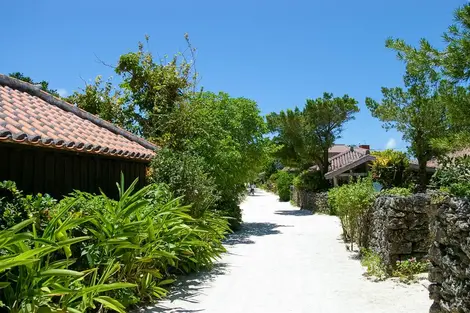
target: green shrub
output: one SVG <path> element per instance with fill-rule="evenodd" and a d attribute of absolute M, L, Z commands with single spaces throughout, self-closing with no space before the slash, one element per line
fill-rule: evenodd
<path fill-rule="evenodd" d="M 386 268 L 380 256 L 376 253 L 368 249 L 361 248 L 361 264 L 367 268 L 366 273 L 367 276 L 375 277 L 379 280 L 383 280 L 387 278 L 387 273 Z"/>
<path fill-rule="evenodd" d="M 203 159 L 195 156 L 187 152 L 175 152 L 166 148 L 159 151 L 152 161 L 150 175 L 150 181 L 154 183 L 162 183 L 167 184 L 175 196 L 182 197 L 182 203 L 186 205 L 192 204 L 191 215 L 196 217 L 202 216 L 206 208 L 213 207 L 219 198 L 219 194 L 213 178 L 208 175 L 205 170 L 206 165 Z"/>
<path fill-rule="evenodd" d="M 27 219 L 37 217 L 41 220 L 45 218 L 48 214 L 49 209 L 55 205 L 56 200 L 46 194 L 47 195 L 38 194 L 34 196 L 30 195 L 25 195 L 19 190 L 14 182 L 10 181 L 0 182 L 0 230 L 10 228 Z M 40 225 L 36 225 L 37 227 L 41 227 Z"/>
<path fill-rule="evenodd" d="M 405 153 L 389 149 L 384 151 L 376 151 L 372 153 L 376 158 L 372 163 L 371 169 L 373 180 L 382 184 L 385 188 L 400 187 L 404 187 L 409 185 L 412 179 L 412 174 L 409 169 L 409 160 Z"/>
<path fill-rule="evenodd" d="M 291 193 L 290 188 L 292 184 L 293 176 L 288 173 L 284 171 L 280 171 L 277 176 L 276 182 L 277 190 L 279 197 L 280 201 L 289 201 L 290 199 Z"/>
<path fill-rule="evenodd" d="M 466 156 L 451 158 L 443 158 L 440 162 L 440 166 L 433 175 L 431 182 L 434 187 L 437 187 L 455 196 L 466 197 L 470 196 L 470 156 L 464 155 Z"/>
<path fill-rule="evenodd" d="M 411 258 L 406 260 L 396 262 L 396 266 L 393 272 L 393 276 L 399 277 L 402 281 L 406 282 L 415 281 L 415 275 L 422 273 L 427 272 L 429 268 L 429 262 L 425 260 L 423 261 L 419 261 L 415 258 Z"/>
<path fill-rule="evenodd" d="M 408 196 L 412 194 L 412 191 L 408 188 L 397 187 L 393 187 L 393 188 L 381 190 L 381 194 L 389 195 L 404 196 Z"/>
<path fill-rule="evenodd" d="M 322 174 L 318 171 L 313 171 L 307 170 L 302 172 L 294 178 L 293 183 L 294 187 L 300 190 L 317 191 L 321 191 L 326 190 L 328 187 L 324 178 L 323 180 L 321 176 Z"/>
<path fill-rule="evenodd" d="M 275 193 L 277 193 L 277 183 L 278 173 L 280 172 L 275 172 L 277 173 L 272 174 L 269 178 L 267 182 L 267 186 L 269 191 L 271 191 Z"/>
<path fill-rule="evenodd" d="M 119 186 L 119 200 L 113 200 L 104 195 L 95 195 L 78 192 L 64 199 L 50 209 L 47 216 L 33 214 L 34 217 L 6 230 L 0 232 L 0 306 L 12 312 L 78 312 L 89 312 L 111 310 L 122 312 L 133 305 L 160 298 L 166 294 L 168 284 L 172 283 L 174 274 L 187 273 L 209 267 L 225 250 L 221 242 L 228 230 L 228 221 L 215 212 L 205 211 L 197 219 L 189 215 L 190 206 L 181 206 L 179 198 L 174 198 L 166 186 L 153 184 L 135 191 L 136 180 L 126 190 L 123 177 Z M 35 225 L 46 225 L 41 230 Z"/>
<path fill-rule="evenodd" d="M 361 247 L 363 243 L 363 233 L 368 223 L 363 221 L 364 215 L 374 202 L 376 195 L 371 178 L 365 178 L 363 179 L 359 179 L 355 182 L 351 182 L 342 186 L 333 188 L 328 193 L 328 202 L 333 211 L 340 219 L 345 238 L 349 240 L 351 244 L 351 251 L 353 248 L 353 242 L 356 241 Z"/>

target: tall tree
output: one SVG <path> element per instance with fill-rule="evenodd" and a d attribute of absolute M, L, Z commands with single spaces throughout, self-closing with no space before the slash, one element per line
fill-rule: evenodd
<path fill-rule="evenodd" d="M 255 178 L 265 163 L 267 155 L 266 151 L 269 147 L 269 141 L 263 136 L 266 132 L 266 126 L 255 101 L 244 98 L 233 98 L 225 93 L 218 93 L 204 92 L 193 94 L 189 100 L 179 106 L 178 110 L 174 110 L 170 117 L 171 122 L 167 123 L 163 137 L 165 138 L 164 145 L 175 150 L 190 151 L 199 156 L 203 157 L 208 165 L 208 171 L 215 180 L 223 199 L 231 199 L 237 202 L 244 183 Z"/>
<path fill-rule="evenodd" d="M 113 86 L 110 80 L 103 82 L 99 76 L 94 84 L 86 85 L 84 89 L 76 92 L 67 99 L 82 108 L 104 119 L 120 125 L 130 131 L 156 143 L 161 143 L 165 125 L 170 122 L 170 114 L 176 109 L 195 91 L 197 83 L 197 73 L 195 69 L 195 49 L 190 45 L 189 37 L 185 35 L 188 47 L 186 51 L 176 54 L 172 57 L 155 58 L 152 53 L 146 50 L 144 43 L 139 42 L 137 51 L 121 55 L 116 66 L 112 66 L 122 82 L 119 86 Z M 146 36 L 145 41 L 147 44 L 150 38 Z"/>
<path fill-rule="evenodd" d="M 470 78 L 470 5 L 466 4 L 456 10 L 454 16 L 455 23 L 448 28 L 443 37 L 447 45 L 438 58 L 444 77 L 441 83 L 440 91 L 445 105 L 449 128 L 447 132 L 446 136 L 435 142 L 438 147 L 450 151 L 468 147 L 470 143 L 470 115 L 470 87 L 468 81 Z"/>
<path fill-rule="evenodd" d="M 45 81 L 46 80 L 38 81 L 33 81 L 32 77 L 27 76 L 20 72 L 12 72 L 14 73 L 9 73 L 8 76 L 21 80 L 34 85 L 40 85 L 41 90 L 45 91 L 46 92 L 57 97 L 61 97 L 60 96 L 57 91 L 53 89 L 49 89 L 49 82 Z"/>
<path fill-rule="evenodd" d="M 356 100 L 346 95 L 342 97 L 335 97 L 330 93 L 324 93 L 322 98 L 313 99 L 308 99 L 302 111 L 297 107 L 293 110 L 282 111 L 279 113 L 272 113 L 267 116 L 268 127 L 271 132 L 275 134 L 274 141 L 283 147 L 277 152 L 283 163 L 303 167 L 309 166 L 313 163 L 318 165 L 320 171 L 323 175 L 328 172 L 329 163 L 328 158 L 328 150 L 341 135 L 344 124 L 354 118 L 354 114 L 359 111 Z"/>
<path fill-rule="evenodd" d="M 144 49 L 144 43 L 139 43 L 137 52 L 131 52 L 120 56 L 115 72 L 120 75 L 123 80 L 121 85 L 133 119 L 133 124 L 138 126 L 137 132 L 144 137 L 158 142 L 164 131 L 163 127 L 169 120 L 169 114 L 196 88 L 197 74 L 194 67 L 194 49 L 191 45 L 187 33 L 185 37 L 191 59 L 188 60 L 184 53 L 179 53 L 170 58 L 155 59 L 152 54 Z M 148 43 L 148 35 L 145 39 Z"/>
<path fill-rule="evenodd" d="M 432 145 L 433 140 L 440 138 L 444 135 L 447 128 L 446 124 L 445 107 L 442 103 L 442 98 L 439 91 L 441 76 L 435 60 L 438 53 L 426 40 L 422 40 L 419 48 L 415 48 L 398 39 L 389 39 L 386 43 L 387 47 L 396 50 L 398 58 L 406 63 L 406 69 L 403 79 L 405 88 L 398 87 L 390 88 L 382 87 L 383 98 L 380 103 L 370 98 L 366 98 L 366 105 L 371 111 L 373 116 L 381 120 L 385 129 L 394 128 L 403 133 L 403 139 L 411 143 L 410 150 L 417 159 L 419 166 L 419 186 L 421 190 L 426 189 L 427 182 L 426 167 L 427 161 L 440 154 Z"/>
<path fill-rule="evenodd" d="M 447 42 L 447 46 L 442 56 L 442 64 L 446 75 L 455 81 L 466 82 L 470 79 L 470 55 L 469 51 L 470 43 L 470 4 L 465 4 L 455 10 L 454 17 L 454 24 L 452 24 L 444 34 L 443 38 Z"/>

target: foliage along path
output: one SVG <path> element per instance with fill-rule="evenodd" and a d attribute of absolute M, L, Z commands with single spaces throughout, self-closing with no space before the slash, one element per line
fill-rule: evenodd
<path fill-rule="evenodd" d="M 364 270 L 352 253 L 348 252 L 340 238 L 341 228 L 337 217 L 322 215 L 312 215 L 308 212 L 299 210 L 288 203 L 279 203 L 276 196 L 258 190 L 256 196 L 249 197 L 242 205 L 245 222 L 241 231 L 231 235 L 226 244 L 228 251 L 213 270 L 186 278 L 174 287 L 168 299 L 148 308 L 146 312 L 161 312 L 184 313 L 194 312 L 215 313 L 261 313 L 314 312 L 363 313 L 396 312 L 417 313 L 427 312 L 431 304 L 427 291 L 421 284 L 405 285 L 388 280 L 384 282 L 373 282 L 362 276 Z"/>

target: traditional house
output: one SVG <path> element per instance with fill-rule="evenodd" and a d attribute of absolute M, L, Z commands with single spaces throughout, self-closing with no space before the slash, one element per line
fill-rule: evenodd
<path fill-rule="evenodd" d="M 336 144 L 329 149 L 329 171 L 325 174 L 325 178 L 332 181 L 334 186 L 349 181 L 349 177 L 367 176 L 369 171 L 371 162 L 375 161 L 375 156 L 370 154 L 370 145 L 360 145 L 357 147 L 340 144 Z M 427 172 L 431 175 L 434 173 L 437 163 L 430 160 L 427 165 Z M 412 160 L 410 163 L 410 169 L 414 171 L 418 169 L 417 162 Z M 318 166 L 314 165 L 309 169 L 314 170 L 318 170 Z"/>
<path fill-rule="evenodd" d="M 332 181 L 335 186 L 344 181 L 348 181 L 350 176 L 367 176 L 369 168 L 368 164 L 376 158 L 370 154 L 370 147 L 367 145 L 360 145 L 359 147 L 355 147 L 338 144 L 333 146 L 329 150 L 329 169 L 325 176 L 325 178 Z M 312 170 L 317 170 L 319 166 L 315 165 L 310 168 Z"/>
<path fill-rule="evenodd" d="M 97 193 L 101 190 L 112 197 L 117 195 L 116 183 L 119 179 L 122 171 L 128 184 L 138 177 L 140 187 L 145 183 L 146 169 L 156 149 L 155 145 L 45 92 L 33 85 L 0 74 L 0 181 L 9 180 L 15 181 L 20 189 L 28 193 L 47 193 L 55 197 L 60 197 L 76 190 Z"/>

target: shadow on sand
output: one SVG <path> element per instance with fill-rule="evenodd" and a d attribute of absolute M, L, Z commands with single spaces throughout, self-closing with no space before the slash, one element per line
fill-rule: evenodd
<path fill-rule="evenodd" d="M 275 211 L 275 214 L 281 215 L 292 216 L 309 216 L 313 214 L 311 211 L 298 209 L 296 210 L 281 210 Z"/>
<path fill-rule="evenodd" d="M 201 294 L 203 289 L 207 287 L 207 283 L 215 280 L 217 276 L 223 275 L 228 272 L 228 265 L 225 263 L 216 263 L 211 269 L 188 275 L 189 276 L 180 276 L 177 281 L 172 287 L 166 299 L 171 302 L 177 300 L 192 303 L 198 303 L 196 297 Z M 159 303 L 141 309 L 137 312 L 148 313 L 188 313 L 203 312 L 205 309 L 188 309 L 180 307 L 167 307 L 164 305 Z"/>
<path fill-rule="evenodd" d="M 278 228 L 285 227 L 290 227 L 286 225 L 280 225 L 275 223 L 263 222 L 254 222 L 250 223 L 243 223 L 240 230 L 229 235 L 224 241 L 225 245 L 250 244 L 255 242 L 249 238 L 253 236 L 257 237 L 280 234 L 281 232 Z"/>

